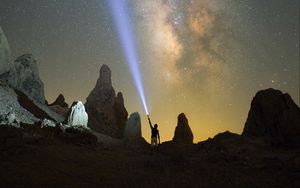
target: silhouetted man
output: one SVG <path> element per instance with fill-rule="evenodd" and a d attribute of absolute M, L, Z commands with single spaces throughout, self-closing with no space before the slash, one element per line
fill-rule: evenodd
<path fill-rule="evenodd" d="M 149 115 L 147 115 L 151 130 L 151 146 L 158 146 L 158 144 L 160 144 L 160 140 L 159 131 L 157 128 L 158 128 L 158 126 L 156 123 L 153 128 L 151 121 L 149 117 Z M 158 138 L 159 143 L 157 141 Z"/>

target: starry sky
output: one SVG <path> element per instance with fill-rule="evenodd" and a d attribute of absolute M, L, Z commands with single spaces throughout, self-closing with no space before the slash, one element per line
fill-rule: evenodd
<path fill-rule="evenodd" d="M 151 118 L 153 122 L 158 123 L 162 141 L 172 139 L 177 122 L 178 113 L 184 112 L 189 120 L 190 126 L 194 134 L 194 142 L 204 140 L 226 130 L 237 133 L 242 132 L 252 98 L 258 90 L 272 87 L 289 93 L 299 106 L 299 0 L 153 0 L 127 0 L 129 4 L 131 21 L 134 28 L 133 35 L 136 41 L 140 60 L 140 67 Z M 32 53 L 37 59 L 41 78 L 45 85 L 46 98 L 50 103 L 62 92 L 69 104 L 76 99 L 84 101 L 94 87 L 99 74 L 99 69 L 102 64 L 108 64 L 112 71 L 112 82 L 116 91 L 122 91 L 125 99 L 125 105 L 129 113 L 137 111 L 141 113 L 143 135 L 149 142 L 150 132 L 143 109 L 130 72 L 125 60 L 106 0 L 0 0 L 0 24 L 6 35 L 10 44 L 13 59 L 25 53 Z"/>

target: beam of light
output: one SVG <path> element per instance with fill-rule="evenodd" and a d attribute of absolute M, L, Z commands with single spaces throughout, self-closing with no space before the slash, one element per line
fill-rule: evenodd
<path fill-rule="evenodd" d="M 134 81 L 146 114 L 149 115 L 145 97 L 142 81 L 139 69 L 139 59 L 136 46 L 135 39 L 133 36 L 133 32 L 129 14 L 128 13 L 128 5 L 127 0 L 106 0 L 108 1 L 111 12 L 116 28 L 122 48 L 127 62 L 130 68 L 130 70 L 133 76 Z"/>

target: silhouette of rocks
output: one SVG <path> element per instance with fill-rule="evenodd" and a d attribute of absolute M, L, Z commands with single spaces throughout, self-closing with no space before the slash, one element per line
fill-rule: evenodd
<path fill-rule="evenodd" d="M 299 107 L 295 104 L 290 95 L 286 93 L 284 95 L 281 91 L 273 89 L 267 89 L 257 92 L 251 103 L 251 107 L 248 116 L 242 135 L 247 136 L 263 137 L 266 140 L 276 145 L 278 144 L 282 144 L 290 146 L 300 146 L 300 111 Z"/>
<path fill-rule="evenodd" d="M 178 117 L 178 121 L 177 126 L 175 130 L 175 133 L 172 141 L 175 143 L 182 144 L 193 144 L 193 134 L 188 123 L 188 121 L 184 113 L 181 113 Z"/>
<path fill-rule="evenodd" d="M 43 104 L 45 103 L 44 90 L 44 85 L 39 76 L 39 73 L 37 64 L 35 58 L 30 54 L 26 54 L 19 57 L 15 60 L 13 68 L 11 70 L 11 74 L 12 74 L 8 79 L 8 84 L 13 88 L 21 91 L 25 94 L 31 99 L 35 100 L 35 101 L 40 103 Z"/>
<path fill-rule="evenodd" d="M 69 106 L 65 101 L 65 99 L 64 95 L 60 94 L 59 95 L 53 103 L 48 106 L 58 106 L 66 108 L 70 107 Z"/>
<path fill-rule="evenodd" d="M 89 121 L 88 126 L 93 130 L 110 136 L 116 138 L 123 138 L 124 134 L 124 131 L 128 115 L 127 111 L 124 106 L 124 100 L 122 95 L 120 92 L 116 97 L 114 88 L 112 87 L 111 76 L 111 71 L 107 65 L 103 65 L 100 70 L 100 76 L 97 81 L 95 88 L 91 92 L 87 98 L 85 106 L 88 114 L 89 114 Z"/>
<path fill-rule="evenodd" d="M 142 138 L 141 129 L 141 121 L 140 116 L 138 112 L 136 112 L 131 114 L 126 124 L 125 132 L 124 137 L 125 140 L 128 141 L 137 141 L 141 139 Z"/>
<path fill-rule="evenodd" d="M 69 105 L 65 102 L 65 98 L 61 93 L 53 103 L 49 105 L 49 108 L 55 112 L 65 117 L 66 117 L 67 113 L 69 109 L 68 107 Z"/>
<path fill-rule="evenodd" d="M 12 64 L 11 63 L 11 53 L 9 45 L 6 37 L 0 25 L 0 80 L 5 79 L 7 79 L 9 73 L 11 69 Z M 6 82 L 6 80 L 3 81 Z"/>
<path fill-rule="evenodd" d="M 226 131 L 227 132 L 220 133 L 215 136 L 212 138 L 207 139 L 206 141 L 200 142 L 196 145 L 198 145 L 198 150 L 199 150 L 208 154 L 209 161 L 210 160 L 230 160 L 235 157 L 234 156 L 236 153 L 237 148 L 241 146 L 245 147 L 248 145 L 247 141 L 248 140 L 243 137 L 237 134 Z"/>

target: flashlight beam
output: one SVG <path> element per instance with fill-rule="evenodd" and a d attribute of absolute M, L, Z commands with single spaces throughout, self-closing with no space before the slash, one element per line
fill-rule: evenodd
<path fill-rule="evenodd" d="M 138 57 L 136 45 L 135 40 L 133 36 L 132 27 L 130 19 L 128 12 L 128 5 L 126 0 L 108 0 L 112 15 L 116 28 L 122 48 L 127 62 L 129 66 L 131 72 L 133 76 L 134 81 L 142 103 L 146 114 L 149 115 L 148 110 L 141 77 L 139 69 L 139 57 Z"/>

